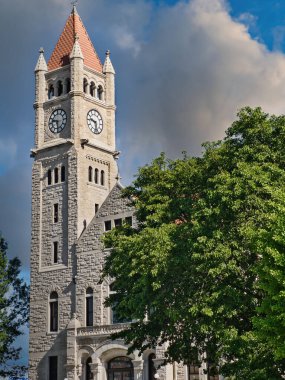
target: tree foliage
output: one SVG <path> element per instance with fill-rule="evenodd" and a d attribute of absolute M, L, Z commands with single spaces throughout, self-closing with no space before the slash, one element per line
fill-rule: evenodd
<path fill-rule="evenodd" d="M 129 329 L 119 334 L 130 345 L 130 349 L 144 349 L 168 342 L 166 359 L 192 363 L 203 357 L 220 368 L 221 373 L 234 379 L 281 379 L 285 369 L 285 225 L 285 117 L 268 116 L 260 108 L 252 109 L 248 107 L 239 111 L 237 119 L 226 132 L 226 137 L 221 141 L 205 144 L 202 157 L 190 157 L 185 155 L 180 159 L 170 160 L 163 153 L 149 165 L 140 168 L 133 185 L 124 190 L 124 196 L 129 197 L 136 210 L 138 226 L 133 229 L 126 225 L 105 235 L 105 245 L 112 248 L 106 260 L 103 276 L 109 276 L 116 279 L 114 285 L 117 292 L 109 297 L 107 305 L 116 304 L 118 315 L 131 317 L 135 321 Z"/>
<path fill-rule="evenodd" d="M 0 233 L 0 377 L 4 377 L 17 378 L 25 373 L 26 369 L 24 366 L 16 365 L 15 362 L 20 358 L 21 348 L 14 346 L 15 339 L 22 334 L 21 328 L 26 324 L 28 320 L 29 304 L 28 299 L 29 291 L 28 287 L 20 277 L 20 260 L 16 258 L 9 260 L 7 257 L 7 244 Z"/>

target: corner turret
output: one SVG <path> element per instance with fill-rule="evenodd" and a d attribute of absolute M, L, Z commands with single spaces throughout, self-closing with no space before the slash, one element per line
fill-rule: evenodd
<path fill-rule="evenodd" d="M 46 84 L 45 75 L 48 69 L 46 61 L 44 55 L 44 49 L 40 47 L 39 53 L 39 57 L 35 69 L 35 101 L 34 105 L 35 113 L 35 147 L 38 148 L 41 144 L 43 140 L 44 119 L 44 115 L 43 104 L 46 99 Z"/>
<path fill-rule="evenodd" d="M 103 72 L 106 76 L 106 103 L 109 105 L 114 106 L 115 104 L 115 71 L 110 58 L 110 52 L 108 49 L 106 52 L 106 57 L 105 62 L 103 68 Z"/>

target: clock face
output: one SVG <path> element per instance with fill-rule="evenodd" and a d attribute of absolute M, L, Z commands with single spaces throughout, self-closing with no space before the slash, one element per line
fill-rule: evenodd
<path fill-rule="evenodd" d="M 62 109 L 58 109 L 54 111 L 53 111 L 50 117 L 49 122 L 49 127 L 50 131 L 54 133 L 58 133 L 62 131 L 63 130 L 65 126 L 67 121 L 67 117 L 66 112 Z"/>
<path fill-rule="evenodd" d="M 101 116 L 99 112 L 94 109 L 92 109 L 88 112 L 87 117 L 87 123 L 90 130 L 95 134 L 99 134 L 102 132 L 103 128 L 103 121 Z"/>

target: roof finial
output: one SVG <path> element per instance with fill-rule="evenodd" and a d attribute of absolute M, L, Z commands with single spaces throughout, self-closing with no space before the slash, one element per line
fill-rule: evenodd
<path fill-rule="evenodd" d="M 73 13 L 74 13 L 78 12 L 76 11 L 76 7 L 78 3 L 78 0 L 72 0 L 71 3 L 73 7 Z"/>
<path fill-rule="evenodd" d="M 44 53 L 44 48 L 42 47 L 39 49 L 39 53 L 42 54 Z"/>

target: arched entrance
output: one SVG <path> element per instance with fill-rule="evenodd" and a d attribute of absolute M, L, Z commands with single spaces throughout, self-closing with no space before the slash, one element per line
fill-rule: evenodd
<path fill-rule="evenodd" d="M 131 359 L 127 357 L 121 356 L 122 357 L 117 357 L 109 361 L 108 366 L 108 380 L 133 380 L 134 377 L 133 372 L 133 365 Z"/>

